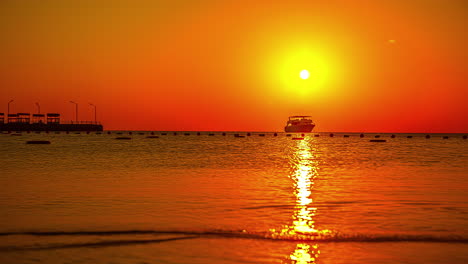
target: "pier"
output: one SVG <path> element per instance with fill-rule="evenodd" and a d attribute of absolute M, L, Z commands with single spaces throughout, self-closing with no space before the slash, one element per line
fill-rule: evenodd
<path fill-rule="evenodd" d="M 97 121 L 74 121 L 62 122 L 60 113 L 35 114 L 25 113 L 7 114 L 7 120 L 5 120 L 5 114 L 0 112 L 0 131 L 103 131 L 103 125 Z"/>

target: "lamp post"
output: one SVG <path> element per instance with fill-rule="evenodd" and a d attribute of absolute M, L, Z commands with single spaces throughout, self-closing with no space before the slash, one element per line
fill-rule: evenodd
<path fill-rule="evenodd" d="M 70 101 L 70 103 L 75 104 L 75 111 L 76 123 L 78 123 L 78 103 L 74 102 L 75 101 Z"/>
<path fill-rule="evenodd" d="M 91 103 L 88 104 L 93 107 L 94 107 L 94 123 L 97 124 L 97 109 L 96 105 L 95 105 Z"/>
<path fill-rule="evenodd" d="M 9 124 L 10 107 L 10 102 L 11 104 L 14 100 L 13 99 L 8 102 L 7 113 L 7 118 Z"/>
<path fill-rule="evenodd" d="M 38 102 L 35 103 L 38 109 L 38 114 L 40 114 L 40 106 Z"/>

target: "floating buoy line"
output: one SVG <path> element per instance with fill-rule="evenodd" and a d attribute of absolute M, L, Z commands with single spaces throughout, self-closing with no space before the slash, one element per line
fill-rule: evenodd
<path fill-rule="evenodd" d="M 195 135 L 198 136 L 208 136 L 213 137 L 218 136 L 239 138 L 243 138 L 255 136 L 263 138 L 276 137 L 290 137 L 291 140 L 302 140 L 314 138 L 318 138 L 322 136 L 327 136 L 331 138 L 337 138 L 336 141 L 341 138 L 350 139 L 355 139 L 372 138 L 366 142 L 388 142 L 388 139 L 393 139 L 398 138 L 402 139 L 413 140 L 416 138 L 427 139 L 439 139 L 446 140 L 461 139 L 465 140 L 468 139 L 468 135 L 462 134 L 449 134 L 451 135 L 443 134 L 400 134 L 352 133 L 294 133 L 264 132 L 205 132 L 185 131 L 159 132 L 151 131 L 100 131 L 96 132 L 88 131 L 41 131 L 21 131 L 0 131 L 0 134 L 3 134 L 18 137 L 27 137 L 31 134 L 39 134 L 52 135 L 52 136 L 61 134 L 72 135 L 81 135 L 80 138 L 84 135 L 118 135 L 113 139 L 120 140 L 129 140 L 136 138 L 158 139 L 162 137 L 171 135 L 175 137 L 180 135 L 187 136 Z M 51 142 L 47 140 L 27 140 L 25 144 L 51 144 Z"/>

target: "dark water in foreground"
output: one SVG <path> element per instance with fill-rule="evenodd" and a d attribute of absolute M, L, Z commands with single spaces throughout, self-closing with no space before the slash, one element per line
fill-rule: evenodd
<path fill-rule="evenodd" d="M 459 134 L 451 134 L 447 140 L 437 134 L 426 140 L 423 134 L 415 134 L 409 139 L 406 134 L 396 134 L 396 138 L 381 134 L 386 143 L 371 143 L 372 133 L 363 138 L 356 134 L 315 137 L 307 134 L 304 140 L 294 140 L 281 133 L 275 138 L 272 133 L 235 138 L 232 132 L 223 137 L 219 132 L 212 136 L 207 133 L 174 136 L 170 133 L 152 139 L 134 132 L 131 140 L 115 140 L 116 134 L 24 134 L 20 137 L 0 133 L 0 263 L 399 263 L 468 263 L 468 142 Z M 51 140 L 51 145 L 26 145 L 26 140 Z"/>

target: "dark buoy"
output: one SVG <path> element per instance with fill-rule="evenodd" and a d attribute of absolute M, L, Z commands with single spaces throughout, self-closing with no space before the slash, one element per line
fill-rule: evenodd
<path fill-rule="evenodd" d="M 259 134 L 260 137 L 264 137 L 266 135 L 264 134 Z"/>
<path fill-rule="evenodd" d="M 223 131 L 222 136 L 226 136 L 226 133 L 224 132 Z"/>
<path fill-rule="evenodd" d="M 414 137 L 412 136 L 407 136 L 408 139 L 409 137 L 409 139 Z"/>
<path fill-rule="evenodd" d="M 449 139 L 449 137 L 447 136 L 443 136 L 443 139 Z"/>
<path fill-rule="evenodd" d="M 301 137 L 305 137 L 305 133 L 304 135 L 302 132 Z"/>
<path fill-rule="evenodd" d="M 360 138 L 363 138 L 364 136 L 364 134 L 360 134 Z"/>
<path fill-rule="evenodd" d="M 173 135 L 176 136 L 177 134 L 177 132 L 174 132 Z"/>
<path fill-rule="evenodd" d="M 332 133 L 328 136 L 333 137 L 334 137 L 334 134 Z"/>
<path fill-rule="evenodd" d="M 197 136 L 200 136 L 202 134 L 199 132 L 197 132 Z"/>
<path fill-rule="evenodd" d="M 154 135 L 154 132 L 149 133 L 152 135 Z"/>
<path fill-rule="evenodd" d="M 273 135 L 274 137 L 278 137 L 276 136 L 279 134 L 275 133 Z"/>
<path fill-rule="evenodd" d="M 132 138 L 130 137 L 117 137 L 114 139 L 121 140 L 129 140 Z"/>
<path fill-rule="evenodd" d="M 320 135 L 319 134 L 315 134 L 314 137 L 320 137 Z"/>
<path fill-rule="evenodd" d="M 370 140 L 370 142 L 386 142 L 386 140 L 382 139 L 372 139 L 374 140 Z"/>
<path fill-rule="evenodd" d="M 347 138 L 351 137 L 349 135 L 344 135 L 343 137 Z"/>
<path fill-rule="evenodd" d="M 247 136 L 251 136 L 251 133 L 247 133 Z"/>
<path fill-rule="evenodd" d="M 380 135 L 375 135 L 375 138 L 380 138 Z"/>
<path fill-rule="evenodd" d="M 426 139 L 430 139 L 431 136 L 430 135 L 426 135 L 425 137 Z"/>
<path fill-rule="evenodd" d="M 287 137 L 291 137 L 291 134 L 286 134 Z"/>
<path fill-rule="evenodd" d="M 207 135 L 209 136 L 214 136 L 216 134 L 211 133 L 209 134 Z"/>
<path fill-rule="evenodd" d="M 109 131 L 106 133 L 109 135 L 112 133 Z"/>
<path fill-rule="evenodd" d="M 133 135 L 132 134 L 131 130 L 130 132 L 128 132 L 129 135 Z"/>
<path fill-rule="evenodd" d="M 155 136 L 154 135 L 150 136 L 145 137 L 147 138 L 154 139 L 155 138 L 159 138 L 159 136 Z"/>
<path fill-rule="evenodd" d="M 396 137 L 393 133 L 391 136 L 391 138 L 395 138 Z"/>
<path fill-rule="evenodd" d="M 185 136 L 190 136 L 190 133 L 184 133 Z"/>
<path fill-rule="evenodd" d="M 467 139 L 467 135 L 465 135 L 464 134 L 463 139 Z"/>
<path fill-rule="evenodd" d="M 50 141 L 40 140 L 33 140 L 31 141 L 26 141 L 26 144 L 51 144 L 51 142 Z"/>

